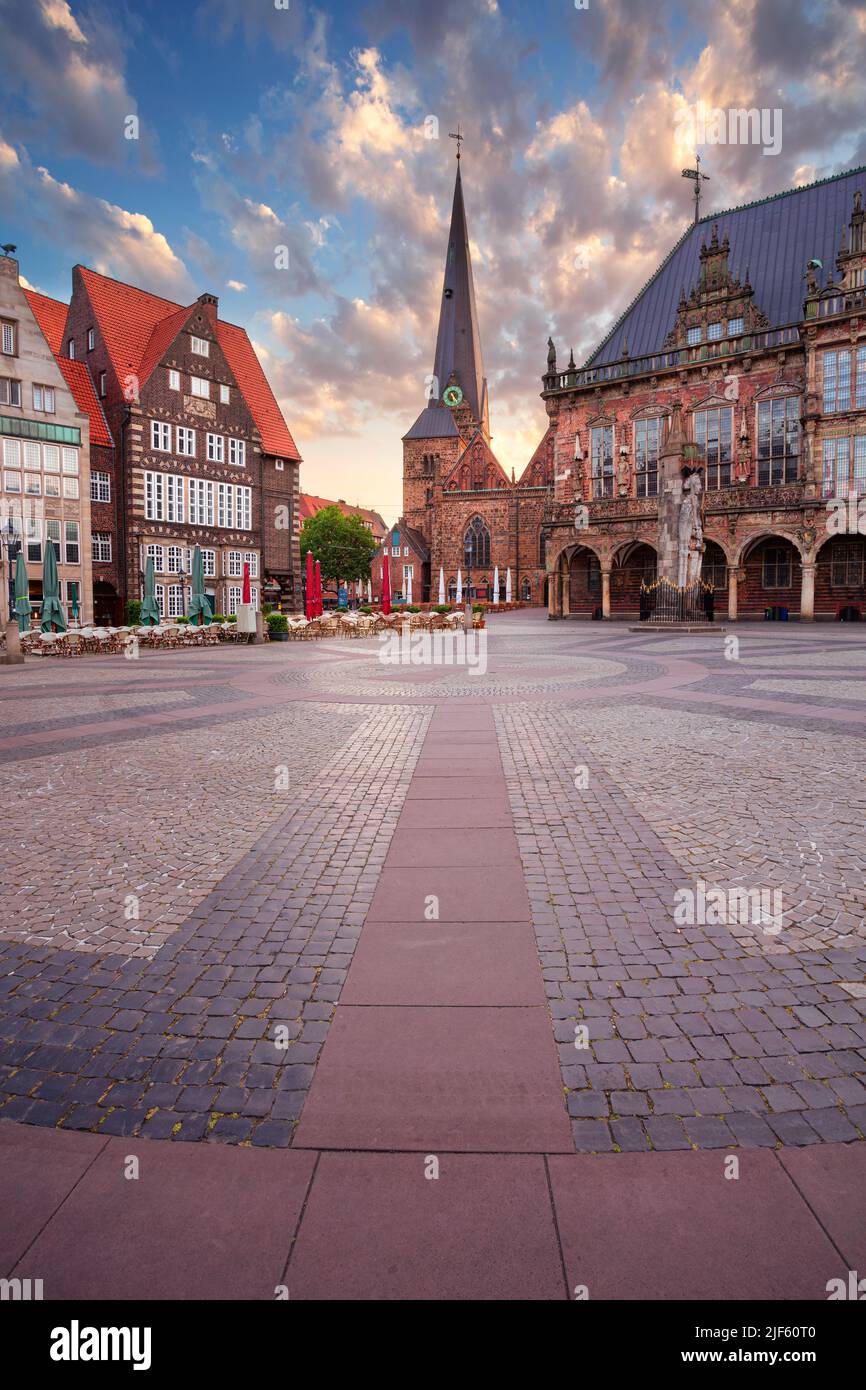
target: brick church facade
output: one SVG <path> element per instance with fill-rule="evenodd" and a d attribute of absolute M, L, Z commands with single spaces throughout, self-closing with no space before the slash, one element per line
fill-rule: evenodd
<path fill-rule="evenodd" d="M 583 367 L 558 368 L 552 342 L 541 384 L 550 425 L 520 480 L 507 479 L 490 446 L 486 381 L 483 376 L 459 165 L 429 403 L 404 439 L 404 513 L 430 544 L 432 587 L 442 565 L 447 581 L 471 558 L 474 596 L 486 597 L 495 565 L 512 568 L 514 597 L 549 605 L 550 617 L 638 617 L 640 583 L 656 577 L 659 459 L 664 454 L 703 472 L 703 576 L 714 585 L 717 618 L 760 618 L 768 610 L 807 620 L 866 617 L 866 500 L 866 416 L 866 171 L 859 169 L 701 220 L 691 226 Z"/>

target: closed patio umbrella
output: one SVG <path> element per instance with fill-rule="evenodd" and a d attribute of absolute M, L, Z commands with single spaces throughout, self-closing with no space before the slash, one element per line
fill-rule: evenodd
<path fill-rule="evenodd" d="M 412 573 L 410 568 L 407 577 L 407 581 L 406 602 L 411 605 L 413 601 L 413 591 Z"/>
<path fill-rule="evenodd" d="M 456 585 L 456 602 L 459 606 L 462 602 L 463 594 L 462 573 L 458 567 Z"/>
<path fill-rule="evenodd" d="M 314 587 L 315 597 L 316 615 L 321 616 L 324 610 L 323 603 L 323 591 L 320 560 L 315 560 L 315 576 Z"/>
<path fill-rule="evenodd" d="M 382 594 L 381 611 L 383 615 L 389 615 L 391 611 L 391 602 L 390 559 L 386 552 L 383 557 L 382 568 Z"/>
<path fill-rule="evenodd" d="M 160 620 L 159 608 L 155 595 L 155 582 L 153 557 L 149 556 L 146 561 L 144 591 L 144 595 L 140 615 L 141 625 L 154 624 L 159 624 Z"/>
<path fill-rule="evenodd" d="M 512 579 L 510 566 L 509 568 L 508 566 L 506 578 L 506 591 L 505 600 L 509 605 L 512 601 Z"/>
<path fill-rule="evenodd" d="M 29 597 L 29 583 L 23 554 L 19 552 L 16 562 L 14 593 L 15 601 L 13 610 L 21 631 L 29 631 L 31 616 L 31 605 Z"/>
<path fill-rule="evenodd" d="M 48 542 L 43 563 L 43 596 L 40 627 L 42 632 L 49 633 L 54 625 L 62 633 L 68 629 L 60 598 L 60 591 L 55 548 L 52 542 Z"/>
<path fill-rule="evenodd" d="M 438 599 L 439 605 L 444 605 L 446 601 L 445 594 L 445 587 L 444 572 L 442 567 L 440 567 L 439 584 L 439 592 Z"/>
<path fill-rule="evenodd" d="M 308 550 L 306 557 L 306 586 L 305 615 L 308 621 L 312 619 L 315 615 L 314 588 L 314 573 L 312 552 Z"/>
<path fill-rule="evenodd" d="M 189 613 L 189 619 L 197 625 L 209 625 L 213 616 L 212 610 L 204 589 L 203 561 L 200 546 L 196 545 L 193 553 L 192 574 L 192 589 Z M 249 588 L 249 581 L 247 576 L 245 588 Z M 248 571 L 248 564 L 245 562 L 245 571 Z"/>
<path fill-rule="evenodd" d="M 499 570 L 498 565 L 495 568 L 493 590 L 493 604 L 498 606 L 499 600 Z"/>

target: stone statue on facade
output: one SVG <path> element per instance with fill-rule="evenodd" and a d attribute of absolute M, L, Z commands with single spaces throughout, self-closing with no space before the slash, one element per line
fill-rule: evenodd
<path fill-rule="evenodd" d="M 684 480 L 678 520 L 678 585 L 682 588 L 694 584 L 700 579 L 704 546 L 701 514 L 702 484 L 700 472 L 693 472 Z"/>

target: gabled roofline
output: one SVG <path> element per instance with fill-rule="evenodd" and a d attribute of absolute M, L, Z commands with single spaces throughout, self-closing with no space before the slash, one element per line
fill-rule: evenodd
<path fill-rule="evenodd" d="M 596 345 L 582 363 L 583 368 L 592 366 L 593 360 L 609 343 L 631 311 L 650 287 L 662 273 L 672 258 L 686 240 L 698 227 L 717 222 L 724 217 L 794 195 L 861 173 L 866 173 L 866 165 L 860 165 L 800 186 L 795 186 L 753 201 L 713 212 L 700 218 L 697 223 L 692 223 L 674 244 L 667 255 L 617 319 L 603 339 Z"/>

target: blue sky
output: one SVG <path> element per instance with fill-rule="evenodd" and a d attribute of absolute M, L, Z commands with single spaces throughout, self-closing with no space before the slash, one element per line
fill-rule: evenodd
<path fill-rule="evenodd" d="M 0 0 L 6 59 L 0 107 L 0 188 L 3 240 L 16 241 L 26 280 L 48 293 L 68 297 L 71 265 L 77 260 L 185 303 L 205 289 L 219 295 L 222 315 L 249 328 L 302 451 L 304 489 L 374 506 L 390 520 L 400 509 L 400 438 L 423 404 L 424 376 L 431 370 L 454 162 L 449 132 L 459 120 L 466 135 L 463 169 L 495 447 L 504 465 L 521 471 L 543 431 L 546 418 L 538 395 L 548 336 L 584 357 L 682 232 L 690 216 L 681 116 L 696 106 L 779 108 L 785 117 L 782 149 L 770 158 L 754 146 L 706 147 L 707 210 L 735 205 L 866 161 L 862 91 L 866 36 L 866 1 L 841 0 L 591 0 L 583 11 L 570 0 L 373 0 L 368 4 L 220 0 L 91 4 L 70 0 Z M 124 140 L 124 121 L 132 113 L 140 120 L 139 140 Z M 289 248 L 288 269 L 273 265 L 277 245 Z M 428 115 L 439 121 L 439 139 L 424 138 Z"/>

